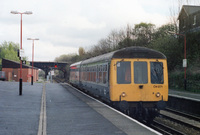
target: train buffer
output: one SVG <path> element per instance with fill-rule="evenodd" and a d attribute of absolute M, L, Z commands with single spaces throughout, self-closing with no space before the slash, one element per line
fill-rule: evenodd
<path fill-rule="evenodd" d="M 59 84 L 43 83 L 35 83 L 33 86 L 29 83 L 24 83 L 23 86 L 24 92 L 22 96 L 18 96 L 18 83 L 14 82 L 0 82 L 0 103 L 1 101 L 0 108 L 1 108 L 0 115 L 0 120 L 1 124 L 0 129 L 0 135 L 7 134 L 37 134 L 42 133 L 55 135 L 59 134 L 61 135 L 65 134 L 72 135 L 86 135 L 95 134 L 102 135 L 106 134 L 111 135 L 118 135 L 135 134 L 139 135 L 143 134 L 154 135 L 159 133 L 122 114 L 99 102 L 93 99 L 92 99 L 68 86 L 64 87 Z"/>

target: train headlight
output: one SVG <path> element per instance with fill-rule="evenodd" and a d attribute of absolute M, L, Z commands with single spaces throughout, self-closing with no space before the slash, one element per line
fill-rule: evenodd
<path fill-rule="evenodd" d="M 126 93 L 124 92 L 120 95 L 123 97 L 127 96 L 126 95 Z"/>
<path fill-rule="evenodd" d="M 156 97 L 160 97 L 160 93 L 158 91 L 156 94 Z"/>

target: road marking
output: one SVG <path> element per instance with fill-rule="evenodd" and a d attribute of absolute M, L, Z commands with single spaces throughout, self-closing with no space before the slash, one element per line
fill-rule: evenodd
<path fill-rule="evenodd" d="M 43 86 L 43 90 L 41 102 L 41 106 L 40 117 L 38 130 L 38 134 L 36 135 L 46 135 L 46 95 L 45 88 L 46 84 L 44 82 Z"/>

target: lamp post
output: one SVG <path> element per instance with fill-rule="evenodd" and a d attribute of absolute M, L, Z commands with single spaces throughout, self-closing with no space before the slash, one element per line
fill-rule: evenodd
<path fill-rule="evenodd" d="M 31 85 L 33 85 L 33 72 L 34 58 L 34 40 L 40 40 L 37 38 L 33 39 L 31 38 L 27 38 L 27 40 L 32 40 L 33 41 L 32 46 L 32 74 L 31 81 Z"/>
<path fill-rule="evenodd" d="M 22 50 L 22 14 L 26 14 L 29 15 L 33 13 L 31 11 L 21 12 L 15 11 L 11 11 L 12 14 L 20 14 L 21 15 L 20 28 L 20 50 Z M 20 56 L 20 72 L 19 87 L 19 95 L 22 95 L 22 66 L 21 53 Z"/>
<path fill-rule="evenodd" d="M 186 35 L 173 32 L 169 31 L 167 31 L 171 34 L 175 34 L 176 35 L 183 36 L 184 38 L 184 57 L 183 61 L 184 73 L 184 89 L 186 90 L 187 83 L 186 76 L 187 60 L 186 57 Z"/>

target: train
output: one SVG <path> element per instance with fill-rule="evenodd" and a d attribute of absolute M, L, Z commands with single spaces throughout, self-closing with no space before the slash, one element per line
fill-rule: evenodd
<path fill-rule="evenodd" d="M 100 99 L 123 112 L 128 114 L 137 119 L 150 121 L 154 119 L 158 114 L 158 112 L 166 107 L 166 103 L 168 100 L 168 77 L 167 60 L 166 56 L 162 53 L 158 51 L 144 47 L 136 47 L 134 46 L 121 49 L 98 56 L 94 57 L 78 62 L 74 63 L 70 65 L 70 75 L 69 80 L 70 84 L 84 91 L 89 93 L 94 96 Z"/>

